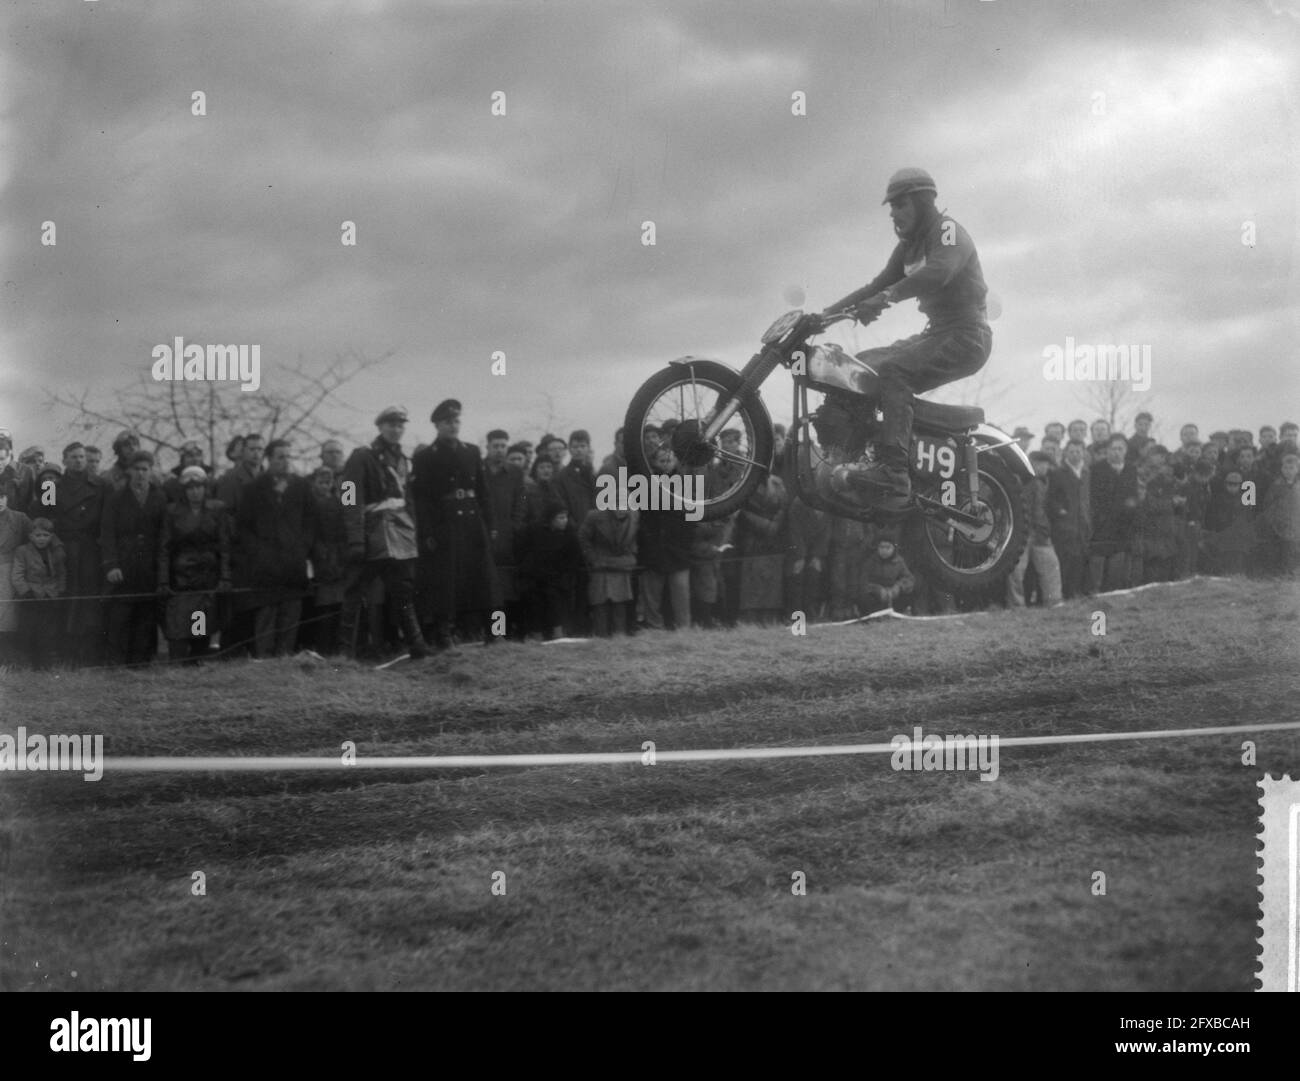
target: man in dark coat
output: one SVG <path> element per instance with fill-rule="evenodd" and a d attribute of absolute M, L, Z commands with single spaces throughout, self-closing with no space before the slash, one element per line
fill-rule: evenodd
<path fill-rule="evenodd" d="M 129 665 L 148 664 L 156 652 L 158 606 L 157 589 L 157 566 L 167 500 L 159 485 L 150 484 L 155 460 L 150 452 L 139 450 L 129 458 L 127 485 L 109 494 L 105 502 L 100 535 L 101 563 L 110 589 L 107 616 L 108 657 L 112 663 Z"/>
<path fill-rule="evenodd" d="M 138 435 L 132 431 L 123 429 L 115 438 L 112 446 L 115 456 L 115 462 L 108 470 L 98 474 L 110 491 L 119 491 L 129 484 L 131 463 L 135 453 L 141 449 Z"/>
<path fill-rule="evenodd" d="M 1128 558 L 1133 545 L 1133 529 L 1138 499 L 1136 471 L 1132 465 L 1125 465 L 1127 439 L 1117 432 L 1107 443 L 1105 460 L 1089 471 L 1091 532 L 1088 594 L 1098 593 L 1104 587 L 1109 590 L 1128 588 Z"/>
<path fill-rule="evenodd" d="M 690 571 L 693 553 L 694 523 L 687 521 L 685 510 L 664 508 L 640 513 L 638 544 L 638 558 L 643 567 L 640 578 L 642 603 L 647 628 L 658 630 L 666 629 L 662 600 L 666 590 L 670 599 L 674 628 L 690 629 L 692 625 L 690 598 Z M 777 578 L 779 589 L 780 573 L 778 565 Z"/>
<path fill-rule="evenodd" d="M 557 471 L 556 486 L 569 514 L 569 520 L 575 530 L 580 528 L 589 513 L 596 508 L 596 481 L 592 461 L 592 449 L 589 432 L 580 429 L 572 432 L 568 444 L 570 461 Z M 575 583 L 575 594 L 569 609 L 571 623 L 567 630 L 572 636 L 586 635 L 590 627 L 587 599 L 588 585 L 587 569 L 585 565 L 578 572 Z"/>
<path fill-rule="evenodd" d="M 312 594 L 305 608 L 300 642 L 321 653 L 331 654 L 338 650 L 342 607 L 345 597 L 348 549 L 345 511 L 340 498 L 339 479 L 327 465 L 320 465 L 311 475 L 317 518 L 317 538 L 311 556 L 313 573 Z"/>
<path fill-rule="evenodd" d="M 292 450 L 287 440 L 275 439 L 267 447 L 268 470 L 243 490 L 236 518 L 241 556 L 241 585 L 259 591 L 251 596 L 255 605 L 255 648 L 258 659 L 291 653 L 296 642 L 303 593 L 307 586 L 306 564 L 316 537 L 315 501 L 309 481 L 291 473 Z"/>
<path fill-rule="evenodd" d="M 1026 603 L 1025 572 L 1031 565 L 1036 569 L 1043 605 L 1050 607 L 1062 602 L 1060 562 L 1052 541 L 1051 530 L 1054 517 L 1059 517 L 1059 491 L 1052 479 L 1053 462 L 1049 453 L 1038 449 L 1029 455 L 1036 476 L 1025 486 L 1024 505 L 1029 528 L 1026 546 L 1017 563 L 1006 580 L 1005 595 L 1007 607 L 1024 607 Z"/>
<path fill-rule="evenodd" d="M 1126 455 L 1126 464 L 1132 464 L 1136 466 L 1142 458 L 1148 447 L 1156 444 L 1156 440 L 1149 434 L 1154 420 L 1152 414 L 1144 411 L 1138 414 L 1135 420 L 1135 434 L 1128 440 L 1128 449 Z"/>
<path fill-rule="evenodd" d="M 12 484 L 13 489 L 10 493 L 10 509 L 22 511 L 30 497 L 25 490 L 24 481 L 24 474 L 13 459 L 13 438 L 8 429 L 0 428 L 0 489 Z"/>
<path fill-rule="evenodd" d="M 242 495 L 247 488 L 261 473 L 263 453 L 263 436 L 253 433 L 239 439 L 236 459 L 233 466 L 219 477 L 216 483 L 216 497 L 230 517 L 233 544 L 231 558 L 233 576 L 237 580 L 246 580 L 246 575 L 243 566 L 245 555 L 240 546 L 237 530 L 237 512 Z M 253 610 L 245 597 L 225 596 L 220 606 L 221 618 L 221 644 L 223 653 L 249 651 L 255 634 Z M 235 450 L 236 443 L 233 439 L 226 449 L 228 459 Z"/>
<path fill-rule="evenodd" d="M 254 433 L 244 436 L 240 452 L 242 458 L 218 479 L 216 489 L 216 498 L 221 501 L 233 518 L 237 513 L 240 496 L 245 488 L 260 475 L 263 452 L 263 436 Z"/>
<path fill-rule="evenodd" d="M 478 448 L 459 441 L 461 403 L 449 399 L 439 404 L 430 416 L 438 432 L 434 443 L 414 454 L 412 488 L 420 550 L 417 603 L 420 619 L 436 647 L 447 648 L 453 623 L 460 617 L 481 625 L 486 643 L 492 644 L 491 613 L 499 606 L 489 537 L 493 524 L 483 465 Z"/>
<path fill-rule="evenodd" d="M 410 504 L 411 463 L 400 447 L 408 417 L 404 409 L 391 405 L 376 416 L 377 437 L 370 445 L 353 450 L 344 467 L 338 497 L 342 501 L 347 545 L 347 568 L 340 628 L 340 650 L 346 655 L 355 657 L 358 622 L 362 603 L 376 580 L 382 580 L 386 598 L 396 611 L 408 652 L 414 660 L 429 655 L 413 603 L 418 550 L 416 531 Z M 376 602 L 370 605 L 370 652 L 375 655 L 383 646 L 383 602 Z"/>
<path fill-rule="evenodd" d="M 488 433 L 485 477 L 493 526 L 490 536 L 498 584 L 508 623 L 522 631 L 518 588 L 516 578 L 516 544 L 526 521 L 525 480 L 522 469 L 508 463 L 509 436 L 505 431 L 498 429 Z"/>
<path fill-rule="evenodd" d="M 41 477 L 33 487 L 32 505 L 39 508 L 35 513 L 48 516 L 53 522 L 55 534 L 64 546 L 67 572 L 66 595 L 71 598 L 82 597 L 87 599 L 67 601 L 63 623 L 67 634 L 67 657 L 75 664 L 97 664 L 101 660 L 104 642 L 104 610 L 100 599 L 104 582 L 101 565 L 100 534 L 106 497 L 110 489 L 97 477 L 90 477 L 85 471 L 84 447 L 79 452 L 70 447 L 68 455 L 70 467 L 67 473 L 56 478 L 51 494 L 53 504 L 47 504 Z"/>
<path fill-rule="evenodd" d="M 1085 593 L 1087 582 L 1088 550 L 1091 530 L 1089 472 L 1086 463 L 1086 447 L 1080 442 L 1071 440 L 1065 447 L 1063 464 L 1050 474 L 1047 506 L 1051 527 L 1051 539 L 1060 563 L 1063 596 L 1067 599 Z"/>

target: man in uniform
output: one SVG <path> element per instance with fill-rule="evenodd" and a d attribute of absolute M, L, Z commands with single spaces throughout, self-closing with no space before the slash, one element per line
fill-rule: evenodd
<path fill-rule="evenodd" d="M 404 409 L 392 405 L 381 412 L 374 421 L 380 433 L 370 445 L 353 450 L 344 467 L 337 497 L 343 501 L 348 550 L 348 562 L 340 624 L 340 650 L 347 656 L 355 656 L 357 625 L 363 599 L 375 578 L 382 577 L 386 596 L 395 605 L 408 651 L 413 660 L 429 655 L 413 605 L 417 547 L 414 523 L 411 519 L 408 487 L 412 465 L 399 446 L 408 418 Z M 382 645 L 382 619 L 371 618 L 371 651 Z"/>
<path fill-rule="evenodd" d="M 418 615 L 437 649 L 450 647 L 452 626 L 456 619 L 470 614 L 482 625 L 485 643 L 492 644 L 491 612 L 499 606 L 489 537 L 493 525 L 483 465 L 478 448 L 459 441 L 461 403 L 450 399 L 441 402 L 430 415 L 438 434 L 433 444 L 416 452 L 413 458 L 412 490 L 420 548 Z"/>

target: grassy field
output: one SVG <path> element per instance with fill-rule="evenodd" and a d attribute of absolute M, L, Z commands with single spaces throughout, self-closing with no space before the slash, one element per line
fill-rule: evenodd
<path fill-rule="evenodd" d="M 1061 747 L 1003 748 L 995 783 L 971 773 L 894 772 L 888 755 L 747 762 L 430 771 L 161 775 L 0 774 L 0 987 L 7 989 L 1251 989 L 1255 964 L 1257 783 L 1262 771 L 1300 773 L 1300 732 L 1256 736 L 1258 765 L 1242 765 L 1241 735 Z M 780 628 L 638 636 L 631 641 L 476 648 L 388 671 L 296 661 L 215 664 L 196 670 L 0 673 L 4 732 L 103 732 L 109 755 L 334 755 L 351 739 L 361 755 L 434 754 L 657 749 L 883 742 L 918 725 L 935 734 L 1039 735 L 1261 723 L 1296 719 L 1300 586 L 1200 581 L 1052 609 L 811 629 L 801 639 Z M 1089 633 L 1093 610 L 1107 611 L 1107 635 Z M 191 893 L 193 872 L 204 872 L 206 896 Z M 792 893 L 793 872 L 806 875 L 806 896 Z M 1106 874 L 1106 895 L 1092 893 L 1094 871 Z M 492 893 L 494 872 L 505 872 L 505 896 Z"/>

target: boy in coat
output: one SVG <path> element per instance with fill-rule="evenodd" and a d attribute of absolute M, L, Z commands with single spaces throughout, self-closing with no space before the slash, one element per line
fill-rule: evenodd
<path fill-rule="evenodd" d="M 907 605 L 915 586 L 915 581 L 893 539 L 886 535 L 877 538 L 875 553 L 866 560 L 859 592 L 859 608 L 863 615 L 891 607 L 901 612 Z"/>
<path fill-rule="evenodd" d="M 588 571 L 587 595 L 593 634 L 603 637 L 626 634 L 626 606 L 632 599 L 632 570 L 636 563 L 638 512 L 626 509 L 593 509 L 587 513 L 579 532 L 579 540 Z"/>
<path fill-rule="evenodd" d="M 31 666 L 38 669 L 48 667 L 60 630 L 60 611 L 54 600 L 64 594 L 67 582 L 65 553 L 61 542 L 54 536 L 52 522 L 47 518 L 39 517 L 32 521 L 29 540 L 14 551 L 11 581 L 14 595 L 27 600 L 20 614 L 20 628 Z"/>

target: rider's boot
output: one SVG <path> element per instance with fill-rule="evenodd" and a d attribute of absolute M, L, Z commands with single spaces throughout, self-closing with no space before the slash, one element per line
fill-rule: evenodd
<path fill-rule="evenodd" d="M 864 467 L 857 467 L 845 477 L 846 481 L 861 490 L 874 492 L 873 502 L 881 503 L 887 508 L 900 508 L 910 502 L 911 490 L 908 459 L 913 415 L 912 394 L 895 379 L 884 384 L 881 405 L 883 421 L 878 435 L 875 462 Z"/>
<path fill-rule="evenodd" d="M 871 494 L 893 500 L 907 501 L 911 494 L 910 478 L 906 451 L 894 446 L 885 446 L 878 450 L 875 461 L 870 464 L 849 465 L 841 467 L 840 477 L 843 484 L 857 489 L 864 494 Z"/>

